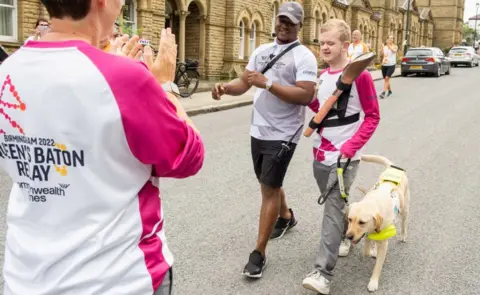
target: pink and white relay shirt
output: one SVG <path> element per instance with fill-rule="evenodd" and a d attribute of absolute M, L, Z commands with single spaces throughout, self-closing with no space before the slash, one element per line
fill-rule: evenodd
<path fill-rule="evenodd" d="M 183 178 L 196 174 L 203 165 L 204 149 L 200 136 L 176 115 L 176 109 L 143 63 L 105 53 L 81 41 L 50 42 L 30 41 L 0 65 L 0 165 L 13 180 L 8 209 L 8 230 L 6 235 L 4 277 L 4 295 L 100 294 L 105 295 L 151 295 L 162 282 L 174 260 L 166 242 L 163 215 L 157 177 Z"/>
<path fill-rule="evenodd" d="M 364 71 L 354 82 L 352 86 L 345 116 L 349 116 L 364 112 L 364 118 L 354 123 L 342 126 L 323 128 L 315 136 L 313 141 L 314 151 L 314 159 L 323 164 L 329 166 L 336 163 L 340 153 L 354 160 L 358 160 L 360 157 L 361 150 L 366 143 L 371 137 L 378 126 L 380 118 L 378 101 L 376 92 L 372 77 L 368 71 Z M 343 71 L 344 70 L 332 71 L 328 68 L 321 73 L 319 79 L 319 83 L 317 96 L 309 106 L 314 112 L 318 112 L 321 104 L 329 98 L 336 88 L 336 83 Z M 328 119 L 336 119 L 339 117 L 335 116 Z"/>

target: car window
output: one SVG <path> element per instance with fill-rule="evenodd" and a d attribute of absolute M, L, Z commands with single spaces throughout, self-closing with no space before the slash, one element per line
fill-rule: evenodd
<path fill-rule="evenodd" d="M 450 51 L 450 52 L 455 53 L 465 53 L 467 52 L 467 48 L 452 48 Z"/>
<path fill-rule="evenodd" d="M 433 54 L 432 50 L 428 49 L 417 49 L 415 50 L 409 50 L 405 56 L 432 56 Z"/>
<path fill-rule="evenodd" d="M 437 56 L 443 57 L 444 56 L 443 52 L 439 49 L 436 49 L 436 52 Z"/>

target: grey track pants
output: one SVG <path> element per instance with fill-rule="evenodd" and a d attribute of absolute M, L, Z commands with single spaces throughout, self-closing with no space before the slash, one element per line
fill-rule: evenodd
<path fill-rule="evenodd" d="M 321 235 L 320 246 L 315 262 L 314 267 L 319 270 L 326 279 L 331 280 L 333 276 L 333 272 L 338 258 L 340 244 L 345 234 L 347 228 L 346 215 L 346 205 L 345 200 L 341 197 L 338 185 L 337 184 L 328 197 L 324 205 L 324 210 Z M 331 183 L 337 179 L 336 165 L 328 166 L 322 164 L 314 160 L 313 167 L 314 176 L 321 192 L 324 192 Z M 348 192 L 355 178 L 358 169 L 359 161 L 352 161 L 346 171 L 344 171 L 344 182 L 347 193 Z"/>
<path fill-rule="evenodd" d="M 153 294 L 154 295 L 174 295 L 173 288 L 173 276 L 172 267 L 167 273 L 162 283 L 158 288 Z"/>

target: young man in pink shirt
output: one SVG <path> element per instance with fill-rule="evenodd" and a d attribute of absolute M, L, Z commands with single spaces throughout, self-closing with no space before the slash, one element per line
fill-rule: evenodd
<path fill-rule="evenodd" d="M 336 180 L 337 176 L 336 172 L 337 160 L 340 156 L 344 159 L 349 158 L 351 162 L 348 168 L 344 173 L 344 181 L 347 192 L 353 182 L 358 168 L 361 149 L 371 137 L 379 124 L 380 116 L 377 95 L 371 75 L 368 71 L 363 71 L 348 90 L 339 98 L 348 100 L 345 108 L 338 108 L 336 115 L 325 120 L 323 126 L 319 128 L 314 139 L 314 154 L 313 171 L 318 185 L 322 194 Z M 304 279 L 303 284 L 305 288 L 324 294 L 329 294 L 333 272 L 338 256 L 347 256 L 350 249 L 350 241 L 344 237 L 347 226 L 345 214 L 347 205 L 339 190 L 337 185 L 328 196 L 325 203 L 319 252 L 317 256 L 313 271 Z M 323 58 L 330 66 L 320 74 L 317 98 L 309 106 L 315 113 L 323 103 L 333 92 L 336 88 L 336 84 L 342 74 L 343 70 L 350 62 L 347 54 L 350 40 L 350 27 L 342 20 L 332 19 L 321 27 L 320 45 Z M 363 112 L 365 116 L 363 120 L 359 116 Z"/>
<path fill-rule="evenodd" d="M 203 166 L 204 148 L 200 135 L 177 99 L 178 89 L 173 83 L 177 50 L 174 36 L 167 30 L 162 32 L 157 60 L 152 61 L 151 50 L 145 49 L 144 59 L 147 65 L 133 59 L 142 47 L 135 36 L 119 50 L 125 57 L 104 52 L 99 49 L 100 40 L 108 37 L 124 3 L 120 0 L 42 0 L 52 19 L 50 31 L 43 36 L 41 41 L 30 41 L 8 58 L 0 67 L 0 134 L 0 167 L 11 177 L 13 184 L 9 200 L 4 269 L 4 295 L 48 294 L 157 295 L 171 295 L 173 257 L 167 244 L 164 213 L 159 187 L 159 177 L 185 178 L 196 174 Z"/>

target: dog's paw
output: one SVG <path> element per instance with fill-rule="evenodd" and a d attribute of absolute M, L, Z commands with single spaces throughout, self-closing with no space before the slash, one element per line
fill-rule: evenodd
<path fill-rule="evenodd" d="M 368 291 L 373 292 L 377 291 L 378 289 L 378 281 L 371 279 L 367 287 Z"/>
<path fill-rule="evenodd" d="M 401 242 L 406 243 L 407 239 L 407 234 L 404 234 L 400 236 L 400 240 Z"/>

